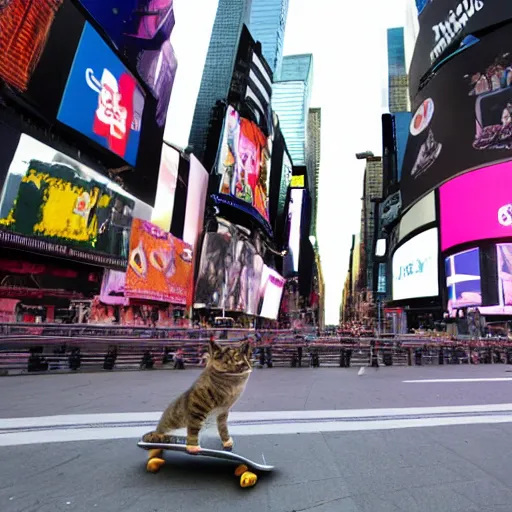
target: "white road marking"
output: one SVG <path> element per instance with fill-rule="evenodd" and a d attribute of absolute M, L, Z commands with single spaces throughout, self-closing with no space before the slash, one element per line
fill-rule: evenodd
<path fill-rule="evenodd" d="M 237 436 L 276 435 L 306 433 L 362 431 L 443 426 L 454 425 L 512 423 L 512 404 L 503 404 L 468 406 L 453 406 L 410 408 L 315 411 L 281 411 L 235 412 L 230 415 L 230 432 Z M 141 424 L 145 422 L 156 423 L 160 415 L 159 411 L 144 413 L 94 414 L 43 417 L 37 418 L 16 418 L 0 419 L 0 446 L 9 446 L 77 441 L 130 439 L 136 439 L 152 428 Z M 28 428 L 36 428 L 40 430 L 22 431 Z"/>
<path fill-rule="evenodd" d="M 450 383 L 455 382 L 453 383 L 474 382 L 505 382 L 512 381 L 512 377 L 502 377 L 500 378 L 464 378 L 442 379 L 435 379 L 413 380 L 407 380 L 401 381 L 404 383 Z"/>

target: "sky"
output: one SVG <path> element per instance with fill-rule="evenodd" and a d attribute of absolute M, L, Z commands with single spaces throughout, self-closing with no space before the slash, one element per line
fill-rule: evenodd
<path fill-rule="evenodd" d="M 382 155 L 381 128 L 381 116 L 387 109 L 387 53 L 386 28 L 405 26 L 405 0 L 361 0 L 342 2 L 334 0 L 290 0 L 284 47 L 284 55 L 313 53 L 314 73 L 311 107 L 320 107 L 322 111 L 321 157 L 317 225 L 317 235 L 326 289 L 325 312 L 326 324 L 337 324 L 344 282 L 347 274 L 352 234 L 359 232 L 364 163 L 355 159 L 355 153 L 370 150 L 377 156 Z"/>

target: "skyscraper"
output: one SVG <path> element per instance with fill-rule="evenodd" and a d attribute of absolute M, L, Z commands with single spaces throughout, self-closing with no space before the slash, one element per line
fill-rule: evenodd
<path fill-rule="evenodd" d="M 261 43 L 263 55 L 277 80 L 281 71 L 283 56 L 283 50 L 285 30 L 289 4 L 289 0 L 252 0 L 249 29 L 253 38 Z"/>
<path fill-rule="evenodd" d="M 220 0 L 217 11 L 207 55 L 190 134 L 190 142 L 197 157 L 202 160 L 204 155 L 208 134 L 208 129 L 213 108 L 218 100 L 226 100 L 230 86 L 241 33 L 244 24 L 249 24 L 251 4 L 251 0 Z"/>
<path fill-rule="evenodd" d="M 317 210 L 317 206 L 319 183 L 320 161 L 321 149 L 321 108 L 313 108 L 309 109 L 307 131 L 307 146 L 306 150 L 307 158 L 307 165 L 308 179 L 311 198 L 311 205 L 312 213 L 310 234 L 316 237 Z"/>
<path fill-rule="evenodd" d="M 272 106 L 278 116 L 283 134 L 294 166 L 306 165 L 306 140 L 308 116 L 312 85 L 313 63 L 313 56 L 310 54 L 285 56 L 278 82 L 273 85 Z"/>
<path fill-rule="evenodd" d="M 389 98 L 389 110 L 391 113 L 409 111 L 408 80 L 405 59 L 404 29 L 401 27 L 388 29 L 387 34 L 388 56 L 388 76 Z"/>

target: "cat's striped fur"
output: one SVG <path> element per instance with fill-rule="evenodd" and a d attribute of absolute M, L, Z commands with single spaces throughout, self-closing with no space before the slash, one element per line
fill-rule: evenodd
<path fill-rule="evenodd" d="M 143 442 L 166 443 L 170 442 L 169 432 L 183 428 L 187 428 L 187 451 L 192 452 L 199 451 L 199 433 L 205 421 L 209 416 L 216 415 L 218 431 L 224 447 L 228 449 L 232 447 L 233 442 L 229 434 L 227 422 L 229 411 L 242 394 L 252 369 L 250 361 L 251 353 L 251 347 L 249 342 L 242 342 L 239 347 L 231 346 L 222 346 L 210 339 L 209 348 L 209 356 L 206 368 L 190 388 L 169 405 L 162 415 L 155 431 L 143 436 Z"/>

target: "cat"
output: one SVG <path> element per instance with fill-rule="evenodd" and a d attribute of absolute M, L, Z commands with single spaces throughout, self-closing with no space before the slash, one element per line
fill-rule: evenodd
<path fill-rule="evenodd" d="M 209 355 L 205 370 L 189 389 L 172 402 L 163 413 L 155 431 L 144 435 L 142 441 L 152 443 L 171 443 L 171 437 L 168 432 L 182 428 L 187 428 L 186 450 L 190 453 L 198 453 L 201 449 L 199 442 L 199 433 L 205 421 L 209 416 L 216 415 L 218 432 L 224 448 L 230 451 L 233 447 L 233 441 L 230 436 L 227 423 L 229 411 L 242 394 L 252 371 L 251 358 L 252 349 L 249 341 L 242 342 L 238 347 L 232 346 L 221 346 L 210 338 L 209 345 Z"/>

